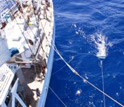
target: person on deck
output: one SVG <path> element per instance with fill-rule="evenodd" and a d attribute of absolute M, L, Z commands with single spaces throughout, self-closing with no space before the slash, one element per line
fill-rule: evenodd
<path fill-rule="evenodd" d="M 45 0 L 46 8 L 48 11 L 48 7 L 51 7 L 50 1 L 49 0 Z"/>
<path fill-rule="evenodd" d="M 38 88 L 37 87 L 36 92 L 37 97 L 41 96 L 40 95 L 40 92 Z"/>

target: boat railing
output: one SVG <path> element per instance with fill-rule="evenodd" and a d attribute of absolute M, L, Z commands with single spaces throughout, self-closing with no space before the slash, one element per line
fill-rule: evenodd
<path fill-rule="evenodd" d="M 36 59 L 37 61 L 38 54 L 41 48 L 42 49 L 42 51 L 45 51 L 43 50 L 43 44 L 42 43 L 44 41 L 44 38 L 47 38 L 46 35 L 44 34 L 45 32 L 44 32 L 44 27 L 42 26 L 40 30 L 41 30 L 40 33 L 38 34 L 38 36 L 35 37 L 41 40 L 39 40 L 40 42 L 39 42 L 39 45 L 38 45 L 37 50 L 35 54 L 32 54 L 32 56 L 35 56 Z M 21 16 L 21 18 L 24 20 L 24 22 L 27 25 L 27 28 L 26 29 L 29 28 L 29 30 L 31 30 L 32 33 L 34 33 L 32 32 L 32 29 L 30 29 L 30 26 L 32 26 L 32 25 L 29 25 L 29 21 L 27 23 L 26 20 L 28 20 L 28 17 L 26 17 L 24 16 L 25 14 L 21 13 L 19 10 L 13 11 L 14 9 L 17 6 L 17 4 L 14 5 L 11 8 L 12 11 L 11 11 L 11 13 L 13 17 L 13 14 L 20 14 L 20 16 L 17 15 L 16 17 L 13 18 L 13 20 L 16 20 L 16 18 Z M 39 16 L 37 14 L 33 16 L 32 16 L 30 12 L 28 14 L 30 16 L 30 19 L 31 17 L 35 17 L 35 18 Z M 6 14 L 6 12 L 10 12 L 9 10 L 6 10 L 5 14 Z M 21 53 L 18 54 L 17 56 L 20 56 Z M 29 45 L 30 45 L 28 40 L 27 40 Z M 22 9 L 26 9 L 26 7 Z M 28 39 L 28 38 L 25 38 L 25 39 Z M 35 45 L 37 41 L 35 42 Z M 34 7 L 31 7 L 34 8 Z M 45 13 L 42 13 L 45 14 Z M 34 19 L 37 20 L 37 19 Z M 20 26 L 20 25 L 17 25 Z M 40 27 L 38 26 L 38 27 Z M 42 0 L 41 0 L 42 1 Z M 18 9 L 18 8 L 17 9 Z M 24 11 L 24 10 L 23 10 Z M 43 11 L 43 10 L 42 10 Z M 18 11 L 18 12 L 17 11 Z M 3 14 L 4 14 L 4 13 Z M 38 28 L 39 29 L 39 28 Z M 30 34 L 29 34 L 30 35 Z M 35 36 L 35 35 L 34 35 Z M 46 53 L 46 52 L 45 52 Z M 46 56 L 47 56 L 47 55 Z M 32 57 L 33 58 L 33 57 Z"/>

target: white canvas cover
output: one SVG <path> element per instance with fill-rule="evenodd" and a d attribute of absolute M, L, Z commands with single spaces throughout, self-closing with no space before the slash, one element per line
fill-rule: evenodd
<path fill-rule="evenodd" d="M 1 66 L 9 60 L 11 56 L 11 54 L 6 44 L 6 41 L 4 39 L 0 39 L 0 66 Z"/>
<path fill-rule="evenodd" d="M 0 68 L 0 107 L 7 107 L 3 105 L 4 103 L 9 90 L 9 88 L 13 79 L 14 75 L 14 74 L 9 67 L 5 64 L 3 64 Z"/>

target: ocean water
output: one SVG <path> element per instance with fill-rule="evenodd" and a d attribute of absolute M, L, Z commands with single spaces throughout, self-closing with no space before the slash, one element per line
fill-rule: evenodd
<path fill-rule="evenodd" d="M 56 45 L 59 51 L 64 58 L 81 76 L 85 78 L 99 88 L 122 104 L 124 105 L 124 0 L 53 0 L 54 4 L 55 13 L 56 33 Z M 55 52 L 52 74 L 50 84 L 51 89 L 52 89 L 64 103 L 68 107 L 104 107 L 104 100 L 103 95 L 91 86 L 85 81 L 82 81 L 79 77 L 72 73 L 72 72 L 65 64 Z M 53 93 L 49 88 L 49 90 L 46 103 L 46 107 L 64 107 L 64 106 Z M 106 107 L 120 107 L 120 106 L 105 96 L 105 101 Z M 0 12 L 9 7 L 6 4 L 6 0 L 0 0 Z M 104 78 L 104 82 L 103 80 L 102 76 Z M 104 88 L 102 87 L 104 83 Z"/>
<path fill-rule="evenodd" d="M 124 105 L 124 0 L 53 0 L 54 4 L 55 13 L 56 33 L 56 45 L 59 51 L 64 58 L 81 76 L 86 78 L 89 81 L 99 88 L 122 104 Z M 107 107 L 121 107 L 113 101 L 106 97 L 105 96 L 105 101 L 102 94 L 91 86 L 86 82 L 81 80 L 79 77 L 72 73 L 72 72 L 65 64 L 55 52 L 55 55 L 51 79 L 50 86 L 67 107 L 104 107 L 104 101 L 106 106 Z M 53 93 L 49 88 L 49 90 L 46 103 L 46 107 L 64 107 L 64 106 Z"/>

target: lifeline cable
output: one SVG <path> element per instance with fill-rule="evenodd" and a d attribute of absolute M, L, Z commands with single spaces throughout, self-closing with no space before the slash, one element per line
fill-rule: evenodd
<path fill-rule="evenodd" d="M 72 67 L 71 67 L 61 55 L 55 45 L 51 43 L 51 47 L 52 46 L 54 50 L 65 64 L 67 65 L 72 72 L 83 80 L 85 81 L 90 85 L 100 92 L 113 101 L 122 107 L 124 107 L 124 105 L 119 102 L 106 93 L 104 92 L 93 84 L 89 81 L 83 77 Z M 48 38 L 46 37 L 48 41 L 49 42 Z M 54 31 L 55 33 L 55 28 Z M 54 43 L 55 43 L 55 42 L 54 41 Z"/>
<path fill-rule="evenodd" d="M 100 92 L 113 101 L 122 107 L 124 107 L 124 105 L 119 102 L 106 93 L 104 92 L 93 84 L 89 81 L 80 75 L 75 69 L 71 67 L 61 55 L 55 45 L 53 46 L 52 44 L 52 46 L 55 51 L 66 65 L 67 65 L 72 72 L 83 80 L 85 81 L 90 85 Z"/>
<path fill-rule="evenodd" d="M 104 92 L 93 84 L 89 81 L 83 77 L 73 68 L 69 65 L 61 55 L 58 50 L 54 44 L 51 44 L 51 45 L 56 53 L 58 54 L 61 59 L 69 68 L 72 72 L 83 80 L 85 81 L 90 85 L 100 92 L 113 101 L 122 107 L 124 107 L 124 105 L 119 102 L 106 93 Z M 49 42 L 48 38 L 46 37 L 48 41 Z M 54 28 L 54 30 L 55 30 L 55 29 Z M 54 41 L 54 43 L 55 43 L 55 42 Z"/>
<path fill-rule="evenodd" d="M 83 80 L 84 80 L 90 85 L 100 92 L 113 101 L 122 107 L 124 107 L 124 105 L 119 102 L 110 96 L 106 93 L 104 92 L 93 84 L 83 77 L 73 68 L 69 65 L 61 55 L 58 50 L 54 45 L 54 47 L 52 46 L 55 51 L 63 61 L 70 69 L 72 72 Z M 56 48 L 56 49 L 55 50 L 55 48 Z"/>
<path fill-rule="evenodd" d="M 49 88 L 52 92 L 57 98 L 64 106 L 64 107 L 68 107 L 67 106 L 60 98 L 50 86 Z"/>
<path fill-rule="evenodd" d="M 27 43 L 30 50 L 33 56 L 33 52 L 31 48 L 28 43 L 27 39 L 23 33 L 18 23 L 17 22 L 16 17 L 15 20 L 20 30 L 21 31 L 24 38 L 26 42 Z M 31 28 L 29 26 L 29 29 L 32 33 L 34 35 L 35 37 L 35 35 Z M 22 17 L 25 21 L 26 19 L 24 17 L 23 13 L 22 15 Z M 9 7 L 9 4 L 7 0 L 6 1 L 6 2 Z M 43 47 L 41 47 L 44 52 L 45 52 L 43 49 Z M 27 33 L 30 35 L 28 31 Z M 41 28 L 44 29 L 44 28 L 45 27 Z M 36 16 L 35 17 L 36 19 Z M 46 25 L 46 24 L 45 23 L 45 25 Z M 41 38 L 40 37 L 40 39 L 41 39 Z"/>
<path fill-rule="evenodd" d="M 36 61 L 35 56 L 34 58 L 34 54 L 29 44 L 28 45 L 28 41 L 26 37 L 21 29 L 21 28 L 17 22 L 18 22 L 16 18 L 15 19 L 15 20 L 23 36 L 29 48 L 29 49 L 33 56 L 33 59 L 32 63 L 34 64 L 34 70 L 36 73 L 37 76 L 36 66 L 34 61 Z M 9 4 L 7 0 L 5 0 L 8 6 L 9 8 Z M 34 35 L 33 31 L 30 29 L 33 35 Z M 25 20 L 24 16 L 22 15 L 24 20 Z M 30 27 L 29 26 L 29 28 L 30 28 Z"/>
<path fill-rule="evenodd" d="M 102 76 L 102 87 L 103 85 L 102 89 L 103 87 L 103 92 L 105 91 L 104 84 L 104 80 L 103 67 L 103 62 L 104 61 L 100 60 L 100 64 Z M 106 107 L 106 102 L 104 93 L 103 95 L 104 107 Z"/>
<path fill-rule="evenodd" d="M 20 26 L 17 24 L 25 40 L 32 54 L 33 54 L 33 52 L 29 44 L 28 43 L 27 39 L 23 33 L 23 31 L 22 31 Z M 5 0 L 8 6 L 9 8 L 9 4 L 7 0 Z M 15 19 L 16 23 L 17 23 L 16 17 Z"/>
<path fill-rule="evenodd" d="M 107 97 L 122 107 L 124 107 L 124 105 L 119 102 L 110 96 L 107 93 L 104 92 L 102 90 L 97 87 L 96 86 L 83 77 L 78 72 L 68 64 L 63 57 L 61 55 L 56 47 L 55 47 L 55 45 L 54 46 L 51 44 L 55 52 L 56 52 L 63 61 L 69 67 L 72 72 L 83 80 L 85 80 L 90 85 L 103 94 Z M 47 40 L 49 39 L 46 36 Z M 44 27 L 43 28 L 44 28 Z M 44 30 L 44 29 L 43 30 Z M 49 41 L 48 41 L 49 42 Z M 56 48 L 56 49 L 55 49 Z"/>

